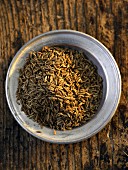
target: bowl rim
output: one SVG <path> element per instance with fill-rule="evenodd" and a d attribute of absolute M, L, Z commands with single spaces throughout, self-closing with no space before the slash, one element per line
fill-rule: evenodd
<path fill-rule="evenodd" d="M 5 90 L 7 102 L 12 113 L 17 122 L 21 125 L 21 127 L 27 131 L 29 133 L 37 138 L 38 138 L 44 141 L 54 143 L 62 144 L 71 143 L 75 143 L 80 141 L 84 139 L 87 139 L 94 135 L 104 128 L 109 121 L 110 121 L 113 116 L 114 115 L 119 103 L 121 94 L 121 77 L 119 69 L 117 64 L 114 58 L 110 52 L 103 44 L 93 37 L 89 35 L 78 31 L 73 30 L 69 30 L 63 29 L 61 30 L 57 30 L 46 32 L 37 36 L 33 38 L 23 45 L 20 49 L 15 55 L 8 69 L 5 84 Z M 71 141 L 65 140 L 67 141 L 51 140 L 50 138 L 48 139 L 43 138 L 32 132 L 27 128 L 24 125 L 18 118 L 15 114 L 13 108 L 12 103 L 10 101 L 10 96 L 8 94 L 8 88 L 9 74 L 14 62 L 17 57 L 22 51 L 23 49 L 36 40 L 44 36 L 48 36 L 57 34 L 59 33 L 63 34 L 65 33 L 72 34 L 76 34 L 80 36 L 83 36 L 92 40 L 100 47 L 102 47 L 106 50 L 105 51 L 110 57 L 112 61 L 115 66 L 115 70 L 118 77 L 118 97 L 113 105 L 114 110 L 105 121 L 104 124 L 96 129 L 95 130 L 92 134 L 87 136 L 86 138 L 84 137 L 77 139 L 75 139 Z"/>

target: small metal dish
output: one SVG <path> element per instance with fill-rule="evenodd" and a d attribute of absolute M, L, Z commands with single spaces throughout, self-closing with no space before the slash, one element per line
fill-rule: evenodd
<path fill-rule="evenodd" d="M 92 37 L 86 34 L 79 32 L 71 30 L 57 30 L 55 31 L 51 31 L 40 35 L 34 38 L 24 45 L 17 53 L 13 59 L 8 70 L 6 81 L 6 96 L 9 107 L 13 115 L 19 124 L 28 132 L 34 136 L 42 140 L 54 143 L 68 143 L 77 142 L 90 137 L 99 132 L 111 119 L 115 112 L 118 105 L 121 93 L 121 78 L 119 70 L 117 65 L 113 57 L 106 47 L 98 41 Z M 79 49 L 84 51 L 87 56 L 98 68 L 98 73 L 102 76 L 103 80 L 103 95 L 102 99 L 101 104 L 96 115 L 87 123 L 81 127 L 75 128 L 72 130 L 60 131 L 56 131 L 56 135 L 54 135 L 53 130 L 47 127 L 41 128 L 38 124 L 27 117 L 24 112 L 21 111 L 21 106 L 17 104 L 16 99 L 16 92 L 18 84 L 19 68 L 22 68 L 25 62 L 26 57 L 30 54 L 28 53 L 33 50 L 36 51 L 40 50 L 44 46 L 55 46 L 57 45 L 70 46 L 70 47 Z"/>

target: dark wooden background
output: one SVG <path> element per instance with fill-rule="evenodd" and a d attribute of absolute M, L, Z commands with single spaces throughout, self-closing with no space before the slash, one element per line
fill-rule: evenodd
<path fill-rule="evenodd" d="M 78 170 L 126 170 L 128 167 L 128 0 L 41 0 L 0 0 L 0 170 Z M 7 70 L 11 61 L 16 53 L 22 45 L 35 36 L 50 30 L 54 30 L 56 29 L 74 29 L 88 34 L 96 38 L 104 44 L 112 53 L 120 69 L 122 78 L 122 93 L 120 103 L 115 115 L 111 121 L 101 132 L 89 139 L 75 144 L 64 145 L 52 144 L 41 141 L 28 134 L 25 130 L 22 129 L 14 119 L 7 105 L 5 94 L 5 81 Z"/>

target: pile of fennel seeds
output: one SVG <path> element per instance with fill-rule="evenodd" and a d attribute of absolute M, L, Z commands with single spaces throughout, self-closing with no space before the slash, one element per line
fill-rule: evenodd
<path fill-rule="evenodd" d="M 30 118 L 42 126 L 46 126 L 58 130 L 68 130 L 80 126 L 84 124 L 92 118 L 96 113 L 101 101 L 103 88 L 103 82 L 101 77 L 98 73 L 97 68 L 82 52 L 68 48 L 58 47 L 43 47 L 42 51 L 35 52 L 31 52 L 27 58 L 25 64 L 23 68 L 19 70 L 18 86 L 16 94 L 17 98 L 17 103 L 20 103 L 22 111 Z"/>

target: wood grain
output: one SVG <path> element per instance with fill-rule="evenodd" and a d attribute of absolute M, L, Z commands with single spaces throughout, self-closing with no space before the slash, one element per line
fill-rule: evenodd
<path fill-rule="evenodd" d="M 60 170 L 124 170 L 128 168 L 128 91 L 128 14 L 128 1 L 126 0 L 81 0 L 9 0 L 1 0 L 0 3 L 0 170 Z M 122 93 L 119 106 L 112 120 L 101 132 L 89 139 L 75 144 L 64 145 L 52 144 L 41 141 L 28 134 L 25 130 L 22 129 L 14 119 L 7 105 L 5 94 L 5 81 L 7 70 L 11 61 L 18 50 L 30 39 L 42 33 L 56 29 L 74 29 L 88 34 L 96 38 L 104 44 L 110 51 L 113 55 L 120 69 L 122 78 Z"/>

